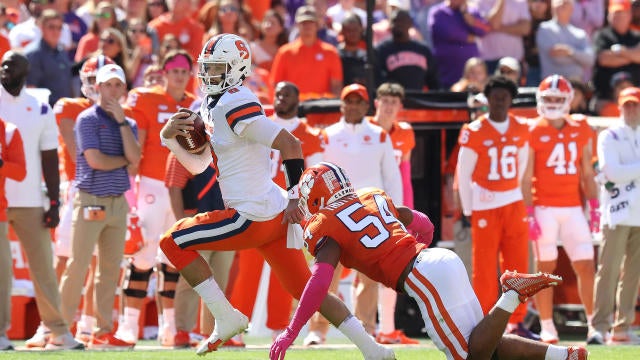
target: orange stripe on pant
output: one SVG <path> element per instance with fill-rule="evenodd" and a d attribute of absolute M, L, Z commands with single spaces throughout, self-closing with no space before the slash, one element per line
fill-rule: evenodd
<path fill-rule="evenodd" d="M 434 305 L 442 316 L 445 323 L 452 332 L 457 340 L 464 350 L 468 352 L 468 346 L 466 341 L 451 318 L 443 304 L 434 286 L 416 270 L 411 273 L 418 279 L 422 285 L 426 287 L 436 304 L 432 303 L 427 296 L 410 277 L 407 277 L 406 283 L 420 298 L 424 304 L 427 314 L 434 329 L 438 336 L 454 358 L 463 360 L 467 357 L 459 354 L 451 340 L 446 334 L 441 324 L 436 317 Z"/>
<path fill-rule="evenodd" d="M 245 314 L 252 315 L 262 274 L 264 260 L 263 256 L 256 250 L 252 249 L 238 251 L 238 271 L 236 279 L 236 286 L 234 286 L 230 301 L 232 305 Z M 293 297 L 287 293 L 275 275 L 274 271 L 271 271 L 267 296 L 267 318 L 266 325 L 269 329 L 278 330 L 288 327 Z"/>
<path fill-rule="evenodd" d="M 485 316 L 495 304 L 500 294 L 499 274 L 507 270 L 514 270 L 524 273 L 528 272 L 529 257 L 528 240 L 528 226 L 525 207 L 523 201 L 519 201 L 494 209 L 478 211 L 473 211 L 471 219 L 472 227 L 472 284 Z M 521 304 L 514 312 L 509 323 L 523 322 L 526 313 L 526 304 Z"/>
<path fill-rule="evenodd" d="M 287 224 L 282 224 L 282 213 L 271 220 L 261 222 L 255 221 L 250 221 L 239 215 L 235 209 L 227 209 L 198 214 L 193 217 L 181 219 L 168 230 L 160 241 L 160 246 L 167 257 L 176 268 L 180 270 L 200 256 L 196 250 L 205 250 L 224 251 L 256 248 L 268 263 L 286 291 L 298 300 L 310 276 L 309 268 L 301 250 L 291 249 L 286 248 L 286 234 Z"/>

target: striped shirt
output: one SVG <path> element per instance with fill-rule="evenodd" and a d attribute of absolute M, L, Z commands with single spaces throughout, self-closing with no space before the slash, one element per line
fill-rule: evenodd
<path fill-rule="evenodd" d="M 129 189 L 129 177 L 125 166 L 112 170 L 100 170 L 91 168 L 84 157 L 84 152 L 89 149 L 96 149 L 105 155 L 114 156 L 124 156 L 124 148 L 119 125 L 100 107 L 94 105 L 79 114 L 74 131 L 77 145 L 76 166 L 76 181 L 78 189 L 99 197 L 112 196 L 119 196 Z M 135 121 L 127 119 L 137 139 L 137 127 Z"/>

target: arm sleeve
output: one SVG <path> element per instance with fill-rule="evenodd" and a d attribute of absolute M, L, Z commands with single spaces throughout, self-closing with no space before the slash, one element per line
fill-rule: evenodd
<path fill-rule="evenodd" d="M 403 199 L 403 204 L 408 207 L 412 209 L 414 208 L 413 193 L 413 189 L 411 179 L 411 166 L 410 161 L 402 161 L 400 165 L 400 170 L 402 179 Z"/>
<path fill-rule="evenodd" d="M 315 312 L 319 309 L 322 302 L 326 296 L 334 273 L 334 267 L 327 263 L 319 262 L 313 265 L 311 277 L 307 283 L 300 299 L 299 304 L 294 314 L 290 323 L 290 329 L 297 334 L 308 321 Z"/>
<path fill-rule="evenodd" d="M 470 148 L 462 146 L 459 153 L 458 162 L 456 169 L 458 176 L 458 184 L 460 197 L 463 213 L 466 216 L 470 216 L 472 211 L 472 175 L 476 165 L 478 157 L 477 153 Z"/>
<path fill-rule="evenodd" d="M 640 162 L 625 164 L 620 163 L 619 156 L 620 149 L 618 149 L 619 142 L 614 137 L 612 130 L 603 130 L 598 137 L 598 156 L 600 167 L 608 180 L 618 184 L 622 183 L 626 183 L 632 180 L 640 178 Z"/>

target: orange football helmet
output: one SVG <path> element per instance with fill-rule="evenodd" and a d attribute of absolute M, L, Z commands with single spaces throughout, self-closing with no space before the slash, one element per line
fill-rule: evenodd
<path fill-rule="evenodd" d="M 537 110 L 539 115 L 549 119 L 559 119 L 569 114 L 571 102 L 574 96 L 574 91 L 572 85 L 567 79 L 560 75 L 555 74 L 547 77 L 540 83 L 536 96 L 537 104 Z"/>
<path fill-rule="evenodd" d="M 350 195 L 355 195 L 355 191 L 349 179 L 342 168 L 332 163 L 326 162 L 321 162 L 306 169 L 301 176 L 299 186 L 300 196 L 299 205 L 304 214 L 307 219 L 326 206 L 338 200 Z"/>

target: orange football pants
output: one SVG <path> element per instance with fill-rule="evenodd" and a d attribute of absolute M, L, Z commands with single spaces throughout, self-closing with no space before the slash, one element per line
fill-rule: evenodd
<path fill-rule="evenodd" d="M 230 299 L 231 304 L 243 313 L 250 316 L 253 312 L 262 273 L 264 261 L 263 257 L 256 249 L 247 249 L 238 251 L 238 270 L 235 282 L 237 286 L 234 286 Z M 285 329 L 289 323 L 293 299 L 291 295 L 287 293 L 272 270 L 270 274 L 267 298 L 267 316 L 266 325 L 269 329 L 276 330 Z"/>
<path fill-rule="evenodd" d="M 485 315 L 494 306 L 500 294 L 499 276 L 506 270 L 515 270 L 522 273 L 527 273 L 529 256 L 528 249 L 528 225 L 526 217 L 526 210 L 523 201 L 519 201 L 494 209 L 477 211 L 473 211 L 471 218 L 472 226 L 471 230 L 472 242 L 472 284 Z M 526 314 L 526 304 L 521 304 L 512 315 L 510 323 L 522 322 Z"/>
<path fill-rule="evenodd" d="M 302 250 L 286 248 L 286 238 L 287 224 L 282 223 L 283 213 L 270 220 L 261 222 L 248 220 L 242 216 L 234 209 L 226 209 L 197 214 L 192 217 L 182 219 L 177 222 L 165 233 L 160 241 L 160 246 L 166 256 L 178 270 L 182 269 L 200 256 L 197 250 L 229 251 L 255 248 L 266 260 L 286 291 L 294 297 L 299 299 L 310 276 L 310 271 Z M 244 285 L 238 283 L 233 287 Z"/>

